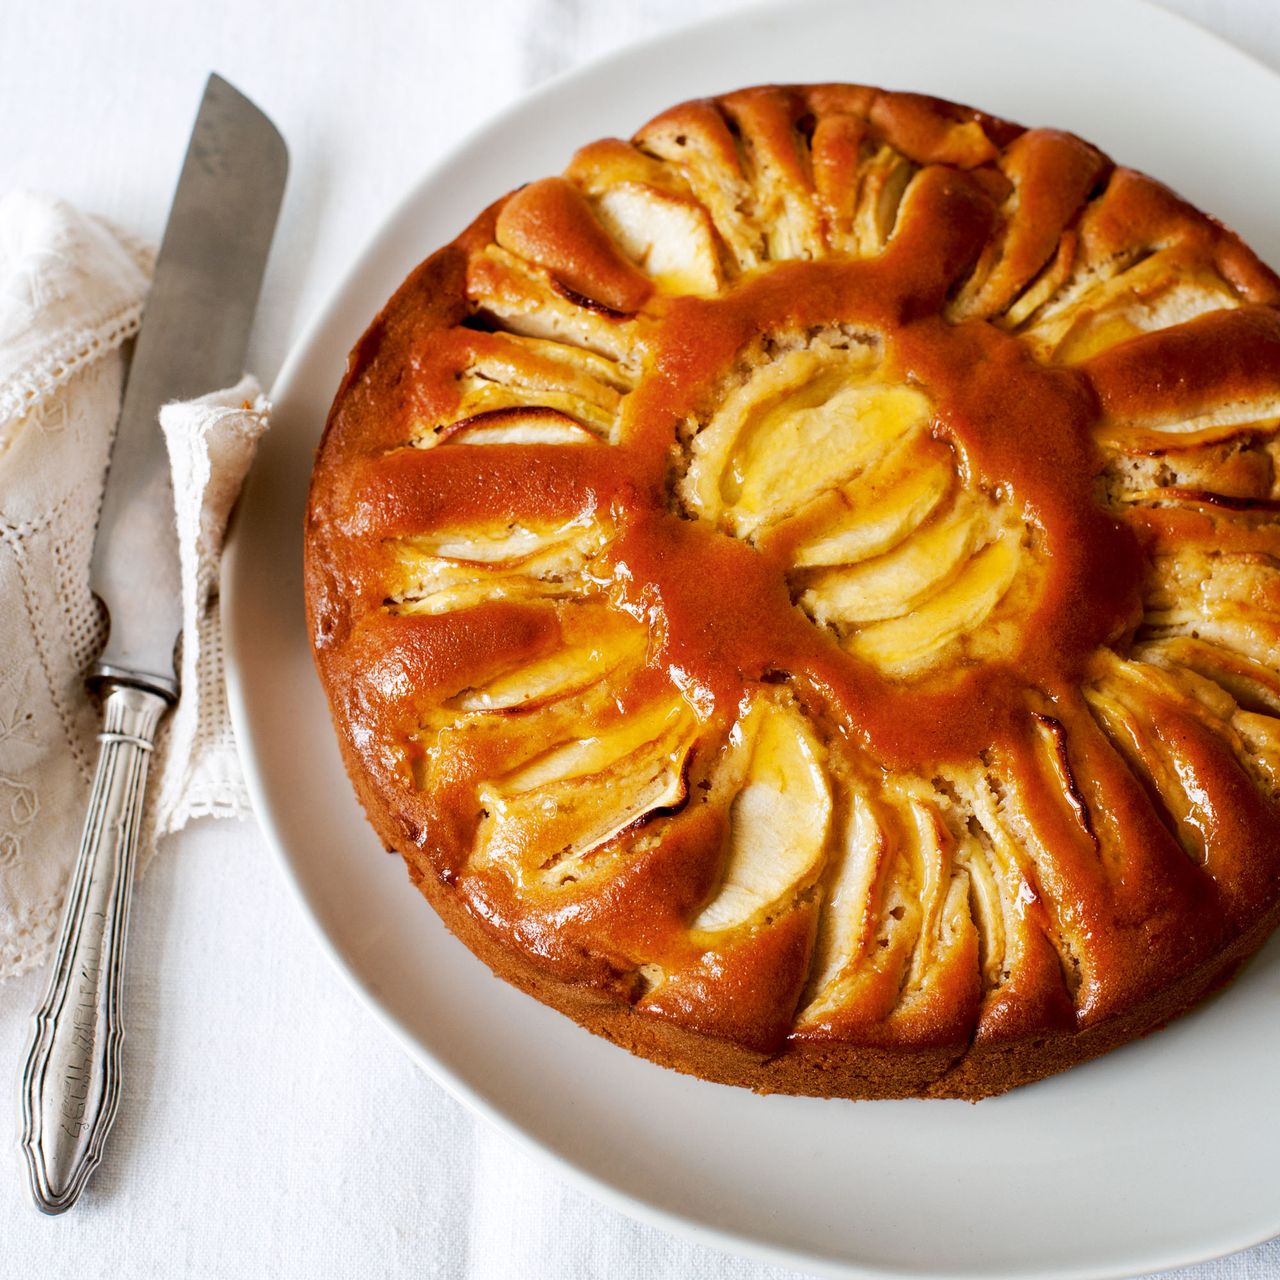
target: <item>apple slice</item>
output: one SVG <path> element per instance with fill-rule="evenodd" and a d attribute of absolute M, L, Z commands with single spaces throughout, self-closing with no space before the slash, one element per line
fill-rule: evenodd
<path fill-rule="evenodd" d="M 469 260 L 467 290 L 472 302 L 501 321 L 505 327 L 518 334 L 577 346 L 620 362 L 633 353 L 637 345 L 636 321 L 629 316 L 555 288 L 549 272 L 493 244 Z"/>
<path fill-rule="evenodd" d="M 508 522 L 490 528 L 444 529 L 392 541 L 387 545 L 392 559 L 386 587 L 390 611 L 407 614 L 438 614 L 473 607 L 486 599 L 566 597 L 586 594 L 585 568 L 590 558 L 603 546 L 605 533 L 594 519 L 540 527 Z"/>
<path fill-rule="evenodd" d="M 595 646 L 579 646 L 563 649 L 495 679 L 479 689 L 469 690 L 453 699 L 453 705 L 463 711 L 502 711 L 528 707 L 576 692 L 595 684 L 622 661 L 622 656 Z"/>
<path fill-rule="evenodd" d="M 1194 707 L 1193 700 L 1176 686 L 1176 677 L 1145 664 L 1127 661 L 1105 649 L 1097 650 L 1083 693 L 1095 718 L 1137 775 L 1144 778 L 1174 822 L 1185 850 L 1203 864 L 1212 859 L 1213 849 L 1205 835 L 1215 828 L 1214 799 L 1201 777 L 1196 756 L 1176 737 L 1160 732 L 1160 722 L 1169 708 L 1209 725 L 1225 737 L 1230 728 Z"/>
<path fill-rule="evenodd" d="M 661 291 L 670 294 L 714 295 L 720 291 L 723 281 L 712 226 L 706 210 L 692 199 L 662 192 L 641 184 L 623 181 L 602 193 L 593 205 L 597 216 L 625 254 L 653 279 Z"/>
<path fill-rule="evenodd" d="M 1242 760 L 1273 798 L 1280 799 L 1280 719 L 1272 715 L 1236 710 L 1229 719 L 1241 748 L 1238 752 Z"/>
<path fill-rule="evenodd" d="M 970 922 L 968 871 L 956 863 L 957 843 L 942 817 L 939 798 L 926 783 L 890 774 L 874 798 L 855 790 L 839 866 L 831 879 L 818 936 L 814 974 L 799 1021 L 809 1027 L 848 1014 L 860 1021 L 878 1022 L 925 989 L 949 961 L 953 948 L 962 942 Z"/>
<path fill-rule="evenodd" d="M 1215 548 L 1189 546 L 1172 555 L 1156 553 L 1146 592 L 1144 626 L 1157 634 L 1192 635 L 1248 657 L 1276 670 L 1277 637 L 1280 632 L 1280 574 L 1265 544 L 1237 551 Z"/>
<path fill-rule="evenodd" d="M 732 502 L 737 530 L 746 534 L 793 513 L 807 501 L 862 472 L 912 429 L 921 427 L 932 413 L 928 399 L 916 389 L 906 386 L 850 385 L 834 370 L 798 391 L 789 401 L 765 411 L 742 432 L 721 488 Z"/>
<path fill-rule="evenodd" d="M 1172 327 L 1206 312 L 1238 307 L 1241 301 L 1225 282 L 1191 258 L 1184 247 L 1174 246 L 1143 258 L 1127 269 L 1095 280 L 1051 303 L 1034 322 L 1021 331 L 1045 357 L 1065 364 L 1078 364 L 1138 334 Z"/>
<path fill-rule="evenodd" d="M 446 582 L 427 591 L 422 595 L 393 601 L 386 607 L 390 613 L 406 616 L 424 615 L 432 616 L 468 610 L 495 600 L 526 601 L 564 599 L 578 594 L 574 584 L 559 580 L 544 580 L 520 575 L 494 576 L 478 580 L 474 577 L 460 581 Z"/>
<path fill-rule="evenodd" d="M 482 686 L 462 691 L 449 704 L 465 712 L 488 712 L 526 709 L 579 692 L 638 664 L 644 659 L 648 639 L 647 630 L 627 615 L 606 606 L 584 603 L 562 609 L 563 647 L 522 667 L 504 673 Z"/>
<path fill-rule="evenodd" d="M 1184 849 L 1212 875 L 1228 897 L 1233 897 L 1259 873 L 1260 863 L 1242 858 L 1232 841 L 1213 840 L 1233 784 L 1220 759 L 1229 753 L 1265 792 L 1275 796 L 1280 777 L 1280 724 L 1274 717 L 1237 710 L 1230 693 L 1201 677 L 1121 658 L 1107 649 L 1096 652 L 1083 693 L 1096 719 L 1138 776 L 1143 777 L 1173 821 Z"/>
<path fill-rule="evenodd" d="M 886 143 L 872 157 L 860 170 L 858 198 L 852 221 L 852 231 L 856 254 L 860 256 L 874 256 L 882 251 L 892 234 L 903 195 L 918 167 Z"/>
<path fill-rule="evenodd" d="M 574 345 L 519 334 L 497 331 L 490 333 L 476 333 L 472 345 L 471 358 L 465 371 L 466 377 L 528 392 L 538 392 L 562 390 L 605 409 L 615 408 L 619 397 L 633 388 L 636 379 L 627 366 L 613 359 Z"/>
<path fill-rule="evenodd" d="M 952 858 L 955 842 L 947 830 L 935 805 L 925 797 L 911 793 L 917 789 L 913 786 L 906 805 L 903 845 L 909 860 L 913 863 L 921 910 L 920 935 L 913 957 L 904 990 L 920 985 L 929 969 L 942 934 L 942 921 L 948 905 Z"/>
<path fill-rule="evenodd" d="M 547 413 L 554 410 L 596 437 L 613 438 L 621 399 L 633 386 L 632 375 L 618 362 L 571 344 L 501 332 L 468 333 L 469 357 L 458 375 L 459 400 L 453 415 L 455 422 L 468 423 L 477 416 L 504 410 Z M 438 424 L 417 443 L 428 446 L 451 433 Z"/>
<path fill-rule="evenodd" d="M 906 615 L 879 622 L 858 632 L 849 645 L 850 651 L 891 674 L 906 674 L 931 663 L 953 642 L 978 630 L 1012 585 L 1023 559 L 1016 535 L 1007 531 L 973 557 L 955 579 Z"/>
<path fill-rule="evenodd" d="M 602 405 L 595 400 L 564 389 L 513 386 L 468 373 L 459 378 L 460 398 L 449 422 L 434 424 L 417 421 L 411 441 L 418 448 L 430 448 L 445 442 L 459 442 L 462 430 L 502 415 L 513 423 L 520 415 L 550 421 L 557 417 L 574 426 L 588 438 L 610 438 L 613 433 L 620 397 L 613 393 L 614 404 Z"/>
<path fill-rule="evenodd" d="M 723 877 L 715 895 L 693 922 L 694 931 L 717 934 L 748 923 L 817 877 L 825 857 L 833 804 L 823 765 L 824 751 L 802 713 L 794 705 L 758 698 L 739 725 L 742 747 L 749 754 L 744 783 L 730 807 L 728 846 Z"/>
<path fill-rule="evenodd" d="M 878 344 L 871 342 L 840 348 L 821 346 L 793 351 L 756 369 L 742 385 L 729 392 L 706 426 L 693 438 L 689 470 L 681 486 L 685 501 L 706 519 L 719 520 L 728 512 L 728 521 L 740 535 L 778 519 L 811 497 L 839 484 L 873 463 L 902 435 L 929 413 L 924 396 L 907 387 L 886 387 L 872 381 L 879 358 Z"/>
<path fill-rule="evenodd" d="M 581 565 L 583 558 L 603 546 L 603 533 L 598 522 L 589 516 L 566 523 L 537 525 L 512 521 L 491 525 L 477 525 L 464 528 L 447 527 L 399 539 L 395 544 L 397 560 L 407 565 L 438 558 L 470 564 L 519 566 L 530 572 L 563 572 Z"/>
<path fill-rule="evenodd" d="M 1133 648 L 1132 657 L 1162 666 L 1183 667 L 1214 681 L 1225 689 L 1242 705 L 1265 709 L 1273 715 L 1280 715 L 1280 674 L 1274 666 L 1200 638 L 1178 635 L 1141 643 Z"/>
<path fill-rule="evenodd" d="M 624 668 L 629 669 L 643 663 L 649 632 L 632 618 L 602 604 L 572 604 L 562 610 L 562 648 L 497 677 L 482 686 L 462 691 L 448 704 L 464 712 L 505 712 L 517 708 L 526 709 L 587 689 Z"/>
<path fill-rule="evenodd" d="M 971 502 L 963 500 L 916 531 L 913 536 L 890 552 L 859 564 L 820 571 L 800 599 L 803 607 L 820 623 L 863 624 L 904 615 L 952 578 L 986 538 L 989 519 Z"/>
<path fill-rule="evenodd" d="M 746 212 L 752 200 L 752 189 L 742 170 L 735 144 L 719 115 L 698 112 L 699 119 L 686 112 L 669 113 L 648 125 L 635 139 L 637 146 L 654 158 L 664 160 L 708 212 L 735 265 L 742 272 L 759 266 L 765 258 L 762 232 Z"/>
<path fill-rule="evenodd" d="M 882 554 L 896 546 L 923 523 L 949 493 L 956 477 L 950 449 L 921 432 L 880 464 L 841 488 L 842 511 L 795 549 L 792 563 L 798 567 L 825 567 L 855 563 Z"/>
<path fill-rule="evenodd" d="M 686 794 L 685 761 L 697 737 L 697 720 L 682 698 L 661 700 L 598 731 L 561 742 L 507 776 L 482 786 L 478 797 L 486 813 L 477 836 L 477 860 L 505 862 L 521 884 L 531 879 L 553 886 L 577 877 L 587 856 L 647 814 L 680 803 Z"/>
<path fill-rule="evenodd" d="M 999 987 L 1004 979 L 1006 952 L 1005 904 L 1004 895 L 988 854 L 978 837 L 970 833 L 964 833 L 958 843 L 955 854 L 956 863 L 967 874 L 970 893 L 971 912 L 978 934 L 984 989 L 991 990 Z"/>
<path fill-rule="evenodd" d="M 817 933 L 809 992 L 800 1021 L 816 1020 L 837 1007 L 848 994 L 849 979 L 874 944 L 874 936 L 879 916 L 879 891 L 895 855 L 892 839 L 880 813 L 868 793 L 859 788 L 851 795 L 848 814 L 835 855 L 839 862 L 829 881 Z"/>
<path fill-rule="evenodd" d="M 506 409 L 491 410 L 460 422 L 444 430 L 442 442 L 450 444 L 483 445 L 503 444 L 536 445 L 587 444 L 597 441 L 598 436 L 570 417 L 554 409 L 537 406 L 520 406 Z"/>

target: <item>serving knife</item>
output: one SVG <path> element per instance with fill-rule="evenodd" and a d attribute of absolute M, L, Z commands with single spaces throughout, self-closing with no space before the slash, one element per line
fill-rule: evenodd
<path fill-rule="evenodd" d="M 160 721 L 179 696 L 175 651 L 183 617 L 173 487 L 157 414 L 162 404 L 206 394 L 238 381 L 284 186 L 288 156 L 283 140 L 266 116 L 220 76 L 210 75 L 198 112 L 166 227 L 123 397 L 92 558 L 90 585 L 110 614 L 109 640 L 87 679 L 101 692 L 104 723 L 84 831 L 65 906 L 59 943 L 47 994 L 35 1017 L 34 1035 L 22 1079 L 23 1146 L 37 1208 L 56 1215 L 74 1204 L 99 1161 L 120 1100 L 123 971 L 133 872 L 149 761 Z"/>

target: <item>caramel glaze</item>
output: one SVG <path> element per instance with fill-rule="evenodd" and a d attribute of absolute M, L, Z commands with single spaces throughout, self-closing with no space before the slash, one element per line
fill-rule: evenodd
<path fill-rule="evenodd" d="M 1161 508 L 1121 519 L 1097 501 L 1098 425 L 1149 409 L 1158 416 L 1276 380 L 1277 314 L 1269 304 L 1202 318 L 1166 335 L 1139 337 L 1074 370 L 1036 362 L 1026 344 L 981 319 L 949 321 L 942 313 L 997 232 L 997 204 L 1026 174 L 1066 167 L 1071 199 L 1049 219 L 1064 225 L 1108 162 L 1078 140 L 980 119 L 1009 156 L 1006 175 L 929 163 L 930 129 L 957 148 L 954 114 L 941 123 L 929 100 L 884 95 L 854 104 L 863 115 L 899 115 L 926 165 L 911 184 L 892 239 L 880 257 L 774 264 L 707 298 L 653 296 L 603 234 L 569 235 L 590 212 L 563 180 L 547 180 L 498 205 L 412 275 L 357 348 L 326 431 L 308 515 L 308 606 L 317 654 L 355 785 L 386 843 L 403 851 L 414 877 L 460 933 L 513 941 L 524 957 L 494 966 L 591 1025 L 675 1065 L 640 1034 L 583 1011 L 579 1000 L 636 1002 L 640 1011 L 756 1055 L 756 1067 L 705 1067 L 718 1078 L 799 1091 L 850 1068 L 831 1045 L 918 1051 L 887 1092 L 992 1092 L 955 1062 L 971 1042 L 1002 1046 L 1024 1079 L 1041 1073 L 1018 1058 L 1027 1037 L 1063 1035 L 1125 1016 L 1175 973 L 1198 991 L 1211 979 L 1215 955 L 1274 906 L 1280 881 L 1280 818 L 1221 739 L 1180 706 L 1162 707 L 1158 731 L 1195 777 L 1200 809 L 1181 823 L 1169 815 L 1156 784 L 1103 733 L 1080 695 L 1100 646 L 1124 651 L 1139 621 L 1153 541 L 1172 526 L 1206 518 Z M 648 677 L 619 692 L 618 713 L 656 680 L 678 686 L 704 723 L 690 778 L 713 759 L 748 689 L 784 680 L 825 735 L 868 769 L 924 774 L 976 763 L 1015 781 L 1038 848 L 1024 866 L 1023 954 L 996 990 L 981 989 L 976 934 L 961 939 L 920 997 L 897 1009 L 897 977 L 860 1005 L 799 1034 L 791 1026 L 808 976 L 817 925 L 815 894 L 716 953 L 690 942 L 689 923 L 722 877 L 725 815 L 694 803 L 662 819 L 662 838 L 602 882 L 521 895 L 500 875 L 466 866 L 476 825 L 475 788 L 503 758 L 482 741 L 450 762 L 431 793 L 413 788 L 414 735 L 426 708 L 556 644 L 555 606 L 495 601 L 455 616 L 390 616 L 380 609 L 386 540 L 472 519 L 567 521 L 592 514 L 614 530 L 604 559 L 612 601 L 649 627 Z M 1008 658 L 896 682 L 847 653 L 792 602 L 785 533 L 749 544 L 675 508 L 672 469 L 681 426 L 713 405 L 734 362 L 762 337 L 833 326 L 876 335 L 886 378 L 918 385 L 934 404 L 933 434 L 952 447 L 962 478 L 1010 502 L 1027 525 L 1037 578 Z M 467 257 L 489 242 L 504 217 L 526 254 L 568 274 L 562 283 L 609 306 L 639 307 L 647 372 L 624 403 L 618 444 L 417 449 L 401 447 L 413 419 L 448 416 L 465 329 Z M 1274 303 L 1275 281 L 1236 241 L 1150 181 L 1120 170 L 1079 231 L 1085 243 L 1132 235 L 1135 222 L 1199 240 L 1248 298 Z M 1014 228 L 1003 270 L 1024 283 L 1053 245 Z M 647 998 L 634 966 L 638 956 L 659 956 L 671 976 Z M 964 135 L 971 166 L 991 158 Z"/>
<path fill-rule="evenodd" d="M 663 637 L 662 658 L 705 698 L 735 706 L 743 683 L 778 671 L 799 679 L 822 698 L 844 732 L 886 768 L 909 769 L 972 758 L 1027 725 L 1027 684 L 1042 689 L 1052 701 L 1079 683 L 1088 654 L 1132 630 L 1140 610 L 1141 553 L 1130 528 L 1098 507 L 1091 490 L 1100 463 L 1091 436 L 1098 403 L 1081 374 L 1038 366 L 1020 343 L 979 321 L 953 326 L 931 314 L 909 319 L 921 306 L 919 249 L 905 237 L 879 260 L 844 264 L 786 264 L 718 300 L 677 300 L 660 329 L 656 375 L 633 396 L 630 453 L 643 477 L 648 510 L 627 515 L 614 550 L 626 584 L 643 584 L 631 607 L 661 614 L 654 631 Z M 985 665 L 904 686 L 844 652 L 789 601 L 785 576 L 789 547 L 778 539 L 761 552 L 668 511 L 662 468 L 679 424 L 713 393 L 721 370 L 756 336 L 841 324 L 889 334 L 889 375 L 925 386 L 938 409 L 933 431 L 954 446 L 965 474 L 1018 502 L 1049 568 L 1022 631 L 1022 647 L 1005 663 Z"/>

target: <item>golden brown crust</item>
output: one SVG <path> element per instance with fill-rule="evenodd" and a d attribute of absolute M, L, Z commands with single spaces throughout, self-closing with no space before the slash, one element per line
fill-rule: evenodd
<path fill-rule="evenodd" d="M 1022 128 L 930 97 L 830 85 L 756 88 L 672 108 L 635 136 L 585 146 L 566 170 L 502 199 L 410 276 L 354 350 L 316 458 L 305 542 L 308 623 L 348 771 L 371 822 L 448 925 L 499 974 L 597 1032 L 670 1067 L 761 1090 L 852 1097 L 987 1096 L 1093 1057 L 1187 1010 L 1262 943 L 1280 913 L 1280 281 L 1230 233 L 1161 186 L 1066 133 Z"/>

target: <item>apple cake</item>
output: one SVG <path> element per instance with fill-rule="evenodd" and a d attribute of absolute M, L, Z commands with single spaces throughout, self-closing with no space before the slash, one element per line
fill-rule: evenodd
<path fill-rule="evenodd" d="M 675 1069 L 757 1090 L 849 1097 L 988 1096 L 1068 1067 L 1164 1024 L 1227 979 L 1280 919 L 1280 281 L 1235 235 L 1163 186 L 1076 137 L 913 94 L 831 85 L 756 88 L 675 106 L 634 135 L 585 145 L 564 170 L 504 196 L 411 273 L 355 347 L 318 449 L 305 532 L 309 631 L 348 771 L 371 823 L 451 929 L 499 975 L 618 1044 Z"/>

